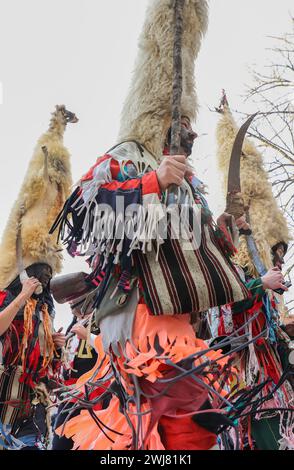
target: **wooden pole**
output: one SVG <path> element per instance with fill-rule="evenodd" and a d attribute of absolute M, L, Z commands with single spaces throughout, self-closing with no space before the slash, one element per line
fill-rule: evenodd
<path fill-rule="evenodd" d="M 174 0 L 174 40 L 173 63 L 173 83 L 172 106 L 171 138 L 170 149 L 170 155 L 175 155 L 179 154 L 181 134 L 181 109 L 182 87 L 183 78 L 182 73 L 182 46 L 183 24 L 183 12 L 185 0 Z M 173 184 L 168 187 L 168 201 L 171 203 L 176 203 L 178 196 L 178 185 Z"/>
<path fill-rule="evenodd" d="M 175 26 L 174 41 L 173 70 L 173 89 L 172 112 L 171 137 L 170 154 L 174 155 L 178 154 L 180 146 L 181 122 L 181 109 L 182 87 L 183 78 L 182 73 L 182 46 L 183 24 L 183 9 L 185 0 L 175 0 L 174 9 Z"/>

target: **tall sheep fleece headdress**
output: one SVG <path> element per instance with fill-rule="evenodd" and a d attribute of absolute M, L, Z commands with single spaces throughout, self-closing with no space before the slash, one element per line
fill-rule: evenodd
<path fill-rule="evenodd" d="M 63 146 L 63 135 L 67 122 L 77 122 L 77 118 L 63 106 L 57 106 L 53 114 L 48 131 L 43 134 L 38 141 L 33 156 L 30 161 L 21 189 L 11 211 L 2 239 L 0 247 L 0 290 L 5 288 L 19 275 L 16 250 L 17 238 L 19 238 L 21 247 L 23 268 L 38 262 L 50 264 L 54 274 L 60 272 L 62 259 L 61 250 L 54 235 L 49 235 L 49 229 L 64 205 L 66 199 L 69 195 L 72 183 L 69 151 Z"/>
<path fill-rule="evenodd" d="M 245 139 L 242 151 L 241 164 L 241 187 L 244 200 L 245 206 L 249 207 L 250 222 L 253 235 L 260 258 L 267 269 L 272 268 L 271 248 L 280 241 L 288 244 L 290 237 L 287 221 L 277 203 L 272 191 L 272 187 L 268 179 L 268 175 L 263 165 L 262 155 L 257 150 L 253 143 L 249 139 Z M 238 131 L 238 127 L 235 121 L 228 105 L 226 103 L 222 109 L 222 115 L 217 127 L 217 152 L 218 164 L 224 178 L 224 188 L 227 189 L 227 182 L 230 158 L 234 141 Z M 258 275 L 247 249 L 246 237 L 242 235 L 235 261 L 241 266 L 248 269 L 249 273 L 254 276 Z"/>
<path fill-rule="evenodd" d="M 139 41 L 139 49 L 130 89 L 122 111 L 121 124 L 119 135 L 119 142 L 127 140 L 137 140 L 158 159 L 161 158 L 166 134 L 171 124 L 172 85 L 173 77 L 174 12 L 174 2 L 170 0 L 151 0 L 147 9 L 145 22 Z M 197 102 L 194 73 L 195 63 L 201 44 L 202 36 L 206 32 L 208 21 L 208 6 L 206 0 L 185 0 L 183 15 L 182 57 L 183 67 L 183 90 L 181 107 L 182 115 L 188 116 L 192 122 L 196 118 Z"/>

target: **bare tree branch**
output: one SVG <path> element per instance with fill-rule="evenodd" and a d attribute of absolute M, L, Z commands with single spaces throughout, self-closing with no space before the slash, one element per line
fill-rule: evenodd
<path fill-rule="evenodd" d="M 263 67 L 257 66 L 251 70 L 253 85 L 247 89 L 246 100 L 253 102 L 260 112 L 249 135 L 255 140 L 263 153 L 265 163 L 276 196 L 283 211 L 289 222 L 290 229 L 294 230 L 294 18 L 291 18 L 293 31 L 278 37 L 272 36 L 268 37 L 274 44 L 268 50 L 271 58 Z M 287 274 L 294 272 L 294 264 L 290 262 L 294 257 L 294 243 L 289 246 L 287 258 Z"/>

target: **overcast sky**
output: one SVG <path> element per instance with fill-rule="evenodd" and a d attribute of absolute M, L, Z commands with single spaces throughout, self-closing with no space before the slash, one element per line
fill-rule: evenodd
<path fill-rule="evenodd" d="M 0 153 L 1 163 L 0 232 L 2 233 L 12 204 L 17 195 L 23 176 L 37 140 L 47 128 L 51 114 L 56 104 L 64 104 L 80 118 L 79 123 L 68 127 L 64 142 L 71 152 L 73 177 L 75 181 L 91 166 L 97 157 L 113 145 L 116 140 L 122 104 L 126 95 L 137 49 L 137 39 L 142 26 L 147 0 L 0 0 L 0 80 L 3 90 L 3 102 L 0 106 Z M 194 151 L 194 156 L 199 175 L 209 186 L 209 204 L 217 216 L 224 208 L 221 185 L 215 162 L 215 128 L 218 116 L 207 109 L 218 104 L 222 87 L 226 89 L 232 108 L 242 111 L 255 112 L 253 108 L 242 102 L 246 84 L 250 81 L 249 66 L 264 64 L 270 53 L 266 49 L 272 45 L 268 36 L 274 36 L 290 30 L 290 12 L 294 10 L 293 0 L 211 0 L 209 29 L 196 66 L 198 93 L 201 106 L 196 128 L 201 137 Z M 86 269 L 83 262 L 69 260 L 66 254 L 65 272 Z M 58 308 L 57 325 L 68 323 L 70 318 L 68 307 Z"/>

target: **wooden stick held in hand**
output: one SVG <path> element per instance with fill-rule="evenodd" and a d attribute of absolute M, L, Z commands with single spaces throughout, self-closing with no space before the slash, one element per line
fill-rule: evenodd
<path fill-rule="evenodd" d="M 174 0 L 174 7 L 175 28 L 174 41 L 173 75 L 173 93 L 172 112 L 171 135 L 170 155 L 177 155 L 180 147 L 181 129 L 181 109 L 182 87 L 183 78 L 182 75 L 182 46 L 183 24 L 183 9 L 185 0 Z M 168 195 L 172 197 L 176 203 L 178 192 L 178 185 L 172 184 L 168 190 Z"/>

